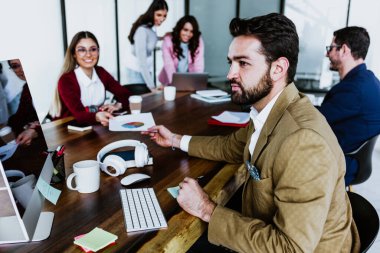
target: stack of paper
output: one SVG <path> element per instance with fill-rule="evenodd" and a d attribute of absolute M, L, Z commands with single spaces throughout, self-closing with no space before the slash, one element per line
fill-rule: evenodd
<path fill-rule="evenodd" d="M 250 118 L 249 113 L 243 112 L 239 112 L 225 111 L 219 115 L 215 116 L 212 116 L 212 118 L 208 120 L 208 124 L 219 125 L 227 126 L 244 127 L 248 125 L 249 121 Z"/>
<path fill-rule="evenodd" d="M 196 91 L 196 95 L 197 94 L 204 97 L 211 97 L 224 96 L 228 95 L 228 93 L 224 91 L 218 89 L 215 89 L 211 90 L 200 90 Z"/>
<path fill-rule="evenodd" d="M 95 229 L 94 229 L 90 232 L 82 236 L 79 236 L 75 238 L 74 244 L 79 245 L 86 252 L 92 251 L 95 252 L 111 244 L 115 243 L 116 239 L 118 238 L 117 236 L 102 229 L 96 227 Z"/>
<path fill-rule="evenodd" d="M 191 97 L 196 99 L 201 100 L 205 102 L 212 103 L 223 102 L 230 101 L 230 95 L 226 92 L 221 90 L 215 89 L 213 90 L 202 90 L 196 91 L 196 94 L 192 94 Z"/>

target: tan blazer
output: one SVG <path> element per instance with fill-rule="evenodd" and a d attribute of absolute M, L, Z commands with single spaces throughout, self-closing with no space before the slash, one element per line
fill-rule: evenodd
<path fill-rule="evenodd" d="M 222 160 L 232 163 L 240 163 L 249 159 L 260 171 L 261 181 L 256 181 L 247 173 L 242 199 L 242 214 L 218 205 L 210 218 L 208 238 L 211 243 L 224 246 L 239 252 L 359 252 L 360 244 L 356 227 L 353 221 L 351 208 L 344 184 L 345 164 L 343 154 L 335 136 L 325 119 L 313 106 L 305 95 L 300 94 L 293 83 L 288 85 L 279 97 L 271 111 L 264 125 L 251 158 L 248 149 L 251 136 L 254 130 L 252 123 L 246 128 L 240 129 L 231 135 L 222 137 L 193 137 L 190 142 L 189 155 L 215 160 Z"/>

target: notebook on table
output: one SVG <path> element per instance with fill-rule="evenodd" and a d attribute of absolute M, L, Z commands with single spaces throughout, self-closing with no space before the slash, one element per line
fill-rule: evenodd
<path fill-rule="evenodd" d="M 207 89 L 208 73 L 181 73 L 177 72 L 173 74 L 172 86 L 176 87 L 177 91 L 190 91 L 203 90 Z"/>

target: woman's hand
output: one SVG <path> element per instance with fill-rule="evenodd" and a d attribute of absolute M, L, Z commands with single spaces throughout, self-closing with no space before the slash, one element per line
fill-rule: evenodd
<path fill-rule="evenodd" d="M 109 112 L 105 111 L 101 111 L 96 113 L 96 121 L 101 123 L 104 126 L 108 126 L 109 122 L 109 119 L 113 118 L 113 115 Z"/>
<path fill-rule="evenodd" d="M 114 112 L 122 109 L 122 105 L 121 103 L 117 103 L 115 104 L 111 104 L 103 105 L 98 109 L 102 112 L 107 112 L 112 113 Z"/>

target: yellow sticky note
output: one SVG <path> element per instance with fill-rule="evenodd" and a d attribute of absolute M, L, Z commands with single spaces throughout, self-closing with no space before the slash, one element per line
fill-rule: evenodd
<path fill-rule="evenodd" d="M 91 251 L 95 252 L 105 247 L 116 240 L 118 238 L 117 236 L 102 229 L 97 227 L 92 230 L 92 231 L 88 233 L 84 236 L 79 239 L 74 241 L 74 244 L 78 245 L 91 250 Z"/>

